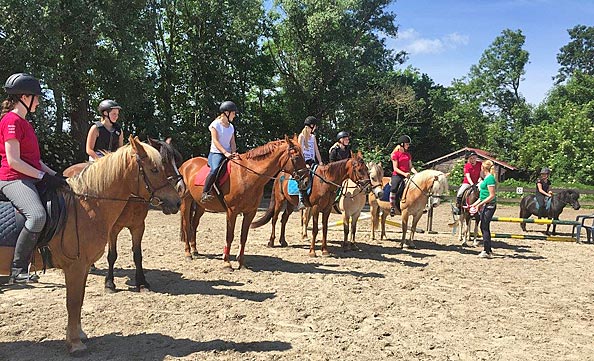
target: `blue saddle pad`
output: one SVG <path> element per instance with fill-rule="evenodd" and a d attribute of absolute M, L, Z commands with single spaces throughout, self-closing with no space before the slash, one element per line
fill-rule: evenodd
<path fill-rule="evenodd" d="M 389 183 L 385 185 L 383 189 L 383 195 L 381 199 L 379 200 L 389 202 L 390 199 L 389 199 L 391 187 Z"/>
<path fill-rule="evenodd" d="M 293 179 L 290 179 L 289 178 L 287 187 L 289 195 L 294 195 L 292 196 L 299 195 L 299 190 L 298 183 L 297 181 Z"/>

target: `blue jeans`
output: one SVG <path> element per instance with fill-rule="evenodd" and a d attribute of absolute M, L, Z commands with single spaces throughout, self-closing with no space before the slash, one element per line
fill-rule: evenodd
<path fill-rule="evenodd" d="M 209 176 L 210 175 L 215 175 L 218 170 L 218 169 L 225 158 L 224 154 L 220 153 L 218 153 L 210 152 L 208 156 L 208 164 L 210 168 Z"/>
<path fill-rule="evenodd" d="M 486 204 L 482 209 L 480 213 L 480 221 L 481 219 L 480 228 L 482 233 L 484 246 L 484 251 L 488 253 L 492 253 L 491 242 L 491 237 L 490 224 L 495 212 L 496 208 L 496 204 Z"/>

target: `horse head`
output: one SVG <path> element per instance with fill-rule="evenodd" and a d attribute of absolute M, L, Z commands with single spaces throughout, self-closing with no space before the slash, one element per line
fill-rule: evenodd
<path fill-rule="evenodd" d="M 376 199 L 381 199 L 383 196 L 383 186 L 382 182 L 384 174 L 383 169 L 381 163 L 369 162 L 367 165 L 369 172 L 371 183 L 371 187 Z"/>
<path fill-rule="evenodd" d="M 371 190 L 371 182 L 369 173 L 369 169 L 362 158 L 361 152 L 359 152 L 352 157 L 352 158 L 348 160 L 346 166 L 348 177 L 357 184 L 357 187 L 363 192 L 368 194 Z"/>
<path fill-rule="evenodd" d="M 186 190 L 186 186 L 182 176 L 179 172 L 179 167 L 183 162 L 183 158 L 180 152 L 171 145 L 171 137 L 164 141 L 148 137 L 148 143 L 159 151 L 165 171 L 165 172 L 170 183 L 177 190 L 179 194 L 184 194 Z"/>
<path fill-rule="evenodd" d="M 431 199 L 431 206 L 436 207 L 440 204 L 442 196 L 447 194 L 449 190 L 449 187 L 447 179 L 447 175 L 442 172 L 430 169 L 429 170 L 425 170 L 418 173 L 411 178 L 411 181 L 423 194 Z"/>
<path fill-rule="evenodd" d="M 574 210 L 579 210 L 581 206 L 578 200 L 579 196 L 579 193 L 575 190 L 567 190 L 562 192 L 559 194 L 559 198 L 563 203 L 564 201 L 564 205 L 567 204 L 571 205 Z"/>

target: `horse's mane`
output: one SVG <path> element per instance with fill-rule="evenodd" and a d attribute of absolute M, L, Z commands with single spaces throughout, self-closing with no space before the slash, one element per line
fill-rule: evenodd
<path fill-rule="evenodd" d="M 247 159 L 251 159 L 257 161 L 267 157 L 271 153 L 274 151 L 286 141 L 282 140 L 275 140 L 253 149 L 248 151 L 244 154 Z"/>
<path fill-rule="evenodd" d="M 100 194 L 108 189 L 119 178 L 121 178 L 132 158 L 133 147 L 128 144 L 111 153 L 108 153 L 104 156 L 83 169 L 81 173 L 67 180 L 70 186 L 75 193 L 82 194 Z M 157 166 L 161 166 L 162 161 L 159 152 L 154 148 L 145 143 L 139 142 L 147 154 L 153 165 Z"/>
<path fill-rule="evenodd" d="M 172 163 L 177 165 L 181 165 L 183 158 L 180 152 L 171 145 L 171 144 L 161 140 L 156 140 L 160 146 L 160 153 L 163 163 Z"/>
<path fill-rule="evenodd" d="M 345 163 L 352 159 L 353 158 L 348 158 L 333 162 L 332 162 L 326 165 L 327 168 L 324 170 L 330 174 L 335 174 L 336 172 L 345 168 Z"/>
<path fill-rule="evenodd" d="M 438 177 L 433 183 L 431 193 L 437 195 L 447 194 L 449 190 L 449 186 L 446 175 L 443 172 L 431 169 L 427 169 L 429 170 L 424 170 L 414 175 L 412 179 L 417 184 L 425 183 L 433 178 Z"/>

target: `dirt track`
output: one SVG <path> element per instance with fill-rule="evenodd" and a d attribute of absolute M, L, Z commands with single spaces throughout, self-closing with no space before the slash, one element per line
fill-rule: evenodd
<path fill-rule="evenodd" d="M 179 215 L 169 216 L 153 211 L 148 216 L 144 244 L 144 264 L 153 292 L 133 293 L 126 283 L 134 274 L 129 235 L 121 233 L 116 275 L 117 294 L 105 294 L 103 289 L 104 257 L 98 264 L 100 271 L 89 278 L 82 316 L 83 328 L 89 336 L 87 360 L 367 360 L 390 359 L 419 360 L 594 360 L 594 277 L 591 270 L 594 253 L 593 245 L 523 240 L 494 240 L 496 259 L 478 259 L 479 248 L 458 248 L 447 224 L 451 218 L 448 205 L 436 209 L 434 228 L 439 234 L 417 234 L 417 249 L 397 250 L 393 241 L 378 242 L 369 240 L 369 220 L 360 221 L 358 237 L 360 252 L 342 252 L 337 241 L 342 240 L 342 228 L 334 228 L 330 233 L 332 257 L 308 258 L 306 242 L 300 241 L 298 217 L 291 217 L 288 235 L 289 248 L 266 248 L 270 225 L 250 231 L 247 249 L 247 269 L 231 272 L 223 270 L 220 258 L 224 236 L 224 214 L 206 214 L 198 233 L 200 259 L 185 261 L 179 237 Z M 19 289 L 0 287 L 0 360 L 65 360 L 67 356 L 64 342 L 66 321 L 64 278 L 59 270 L 50 270 L 36 286 Z M 496 223 L 493 232 L 518 233 L 519 224 Z M 517 209 L 499 206 L 496 216 L 517 216 Z M 566 209 L 561 218 L 571 219 L 590 210 L 575 211 Z M 394 227 L 390 227 L 390 238 L 401 237 Z M 544 229 L 544 225 L 528 225 L 528 229 Z M 559 226 L 561 232 L 570 232 L 571 226 Z M 418 226 L 425 228 L 427 220 L 424 216 Z M 232 254 L 237 253 L 237 235 Z"/>

